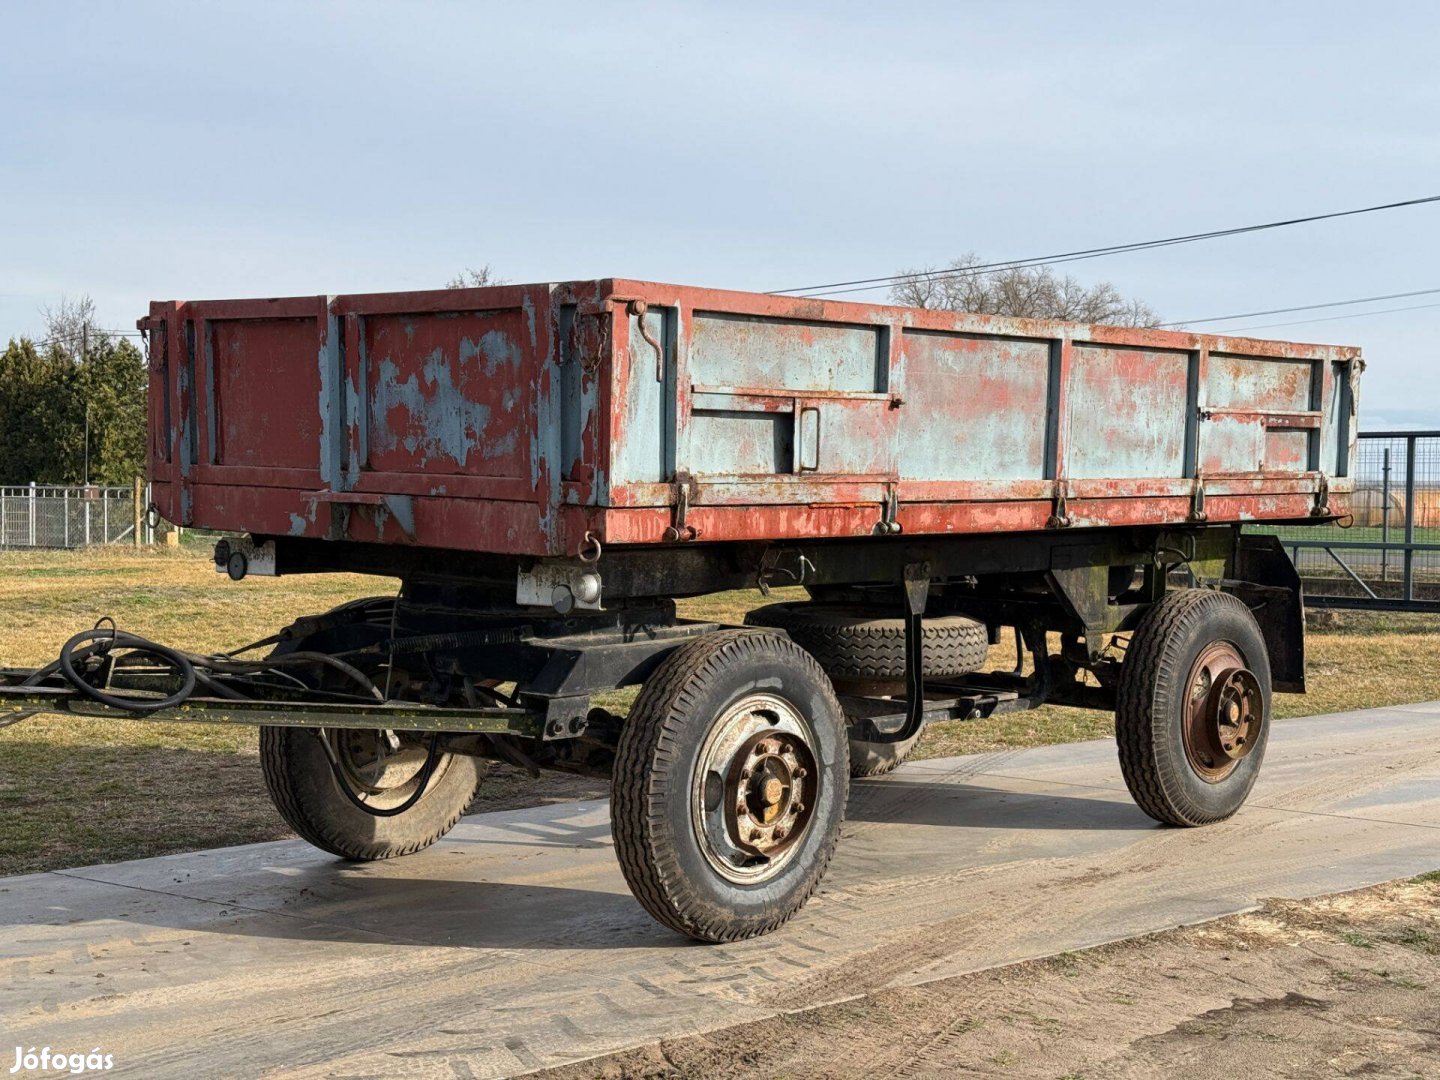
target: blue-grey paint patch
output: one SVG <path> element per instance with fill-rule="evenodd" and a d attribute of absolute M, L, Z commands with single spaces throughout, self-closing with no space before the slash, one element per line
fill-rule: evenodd
<path fill-rule="evenodd" d="M 345 475 L 344 484 L 347 489 L 353 489 L 358 480 L 364 455 L 363 436 L 364 429 L 360 412 L 364 394 L 353 378 L 348 378 L 345 383 L 345 439 L 348 445 L 350 432 L 357 432 L 357 444 L 352 455 L 347 453 L 345 460 Z"/>
<path fill-rule="evenodd" d="M 192 323 L 187 323 L 187 361 L 181 365 L 177 374 L 177 387 L 182 409 L 180 448 L 180 473 L 182 478 L 188 477 L 195 460 L 195 430 L 196 420 L 193 399 L 194 328 Z"/>
<path fill-rule="evenodd" d="M 532 350 L 538 349 L 538 336 L 535 306 L 528 293 L 522 296 L 521 308 L 526 320 Z"/>
<path fill-rule="evenodd" d="M 290 522 L 289 535 L 294 536 L 298 536 L 303 534 L 307 525 L 307 520 L 305 516 L 297 513 L 291 512 L 289 515 Z"/>
<path fill-rule="evenodd" d="M 623 483 L 662 482 L 668 478 L 673 469 L 669 447 L 674 426 L 668 405 L 673 403 L 673 352 L 674 322 L 672 309 L 655 306 L 649 309 L 645 317 L 650 334 L 662 343 L 664 382 L 656 378 L 657 356 L 642 332 L 639 315 L 629 314 L 629 379 L 625 391 L 626 424 L 624 441 L 611 451 L 616 481 Z"/>
<path fill-rule="evenodd" d="M 413 499 L 407 495 L 386 495 L 383 500 L 383 505 L 377 509 L 377 525 L 383 532 L 383 524 L 379 515 L 384 513 L 393 518 L 404 534 L 413 539 L 415 535 L 414 510 Z"/>
<path fill-rule="evenodd" d="M 341 348 L 342 333 L 337 316 L 327 316 L 325 331 L 317 356 L 320 378 L 318 409 L 320 420 L 320 471 L 322 482 L 334 489 L 343 489 L 345 481 L 342 472 L 343 447 L 346 435 L 345 423 L 346 411 L 341 400 L 344 381 L 342 369 L 343 359 Z"/>
<path fill-rule="evenodd" d="M 373 438 L 378 449 L 391 452 L 400 443 L 410 454 L 420 454 L 422 467 L 434 457 L 447 456 L 463 468 L 472 448 L 479 446 L 490 412 L 486 405 L 468 398 L 464 391 L 467 363 L 480 353 L 486 357 L 487 374 L 503 352 L 492 343 L 486 353 L 488 333 L 478 346 L 465 340 L 461 345 L 458 376 L 438 346 L 425 360 L 420 377 L 413 374 L 401 382 L 397 365 L 389 357 L 380 361 L 371 405 Z M 392 427 L 392 412 L 408 414 L 409 420 L 403 437 Z"/>

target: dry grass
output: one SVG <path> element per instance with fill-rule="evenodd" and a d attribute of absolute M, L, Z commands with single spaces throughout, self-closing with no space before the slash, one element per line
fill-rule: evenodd
<path fill-rule="evenodd" d="M 262 789 L 256 757 L 256 730 L 240 726 L 85 720 L 44 715 L 0 731 L 0 875 L 275 838 L 286 834 Z M 106 614 L 127 630 L 204 651 L 230 648 L 264 636 L 298 616 L 394 588 L 390 580 L 347 575 L 318 575 L 280 579 L 250 578 L 238 585 L 215 573 L 204 551 L 168 549 L 0 554 L 0 665 L 33 666 L 52 660 L 66 637 Z M 1418 617 L 1349 615 L 1310 634 L 1312 694 L 1276 697 L 1279 716 L 1291 716 L 1440 698 L 1440 667 L 1433 662 L 1440 640 L 1440 623 Z M 917 750 L 918 756 L 938 756 L 1109 736 L 1112 720 L 1107 714 L 1051 707 L 991 719 L 935 725 Z M 497 769 L 485 787 L 484 807 L 495 808 L 601 791 L 597 783 L 548 776 L 532 784 L 508 769 Z M 682 604 L 684 615 L 738 623 L 750 607 L 788 597 L 783 591 L 766 600 L 754 592 L 729 592 Z M 996 648 L 993 662 L 1008 667 L 1014 661 L 1010 645 Z M 606 695 L 607 706 L 624 709 L 634 693 Z"/>

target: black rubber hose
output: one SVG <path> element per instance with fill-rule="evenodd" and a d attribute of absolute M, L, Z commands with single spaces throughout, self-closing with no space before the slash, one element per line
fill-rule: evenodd
<path fill-rule="evenodd" d="M 417 778 L 417 786 L 414 792 L 399 805 L 389 808 L 379 808 L 371 806 L 359 798 L 351 789 L 335 750 L 331 745 L 324 729 L 316 731 L 331 768 L 336 783 L 344 797 L 356 808 L 373 817 L 389 817 L 398 816 L 416 805 L 426 792 L 440 757 L 439 734 L 431 736 L 427 757 Z"/>
<path fill-rule="evenodd" d="M 180 705 L 193 694 L 197 684 L 195 667 L 186 656 L 175 650 L 132 634 L 108 628 L 96 628 L 81 632 L 71 637 L 61 649 L 58 662 L 60 672 L 69 683 L 86 696 L 103 705 L 128 712 L 147 712 Z M 175 670 L 182 680 L 182 687 L 173 694 L 161 699 L 128 697 L 110 693 L 87 682 L 75 667 L 76 659 L 83 660 L 103 649 L 108 650 L 114 648 L 126 649 L 134 653 L 156 657 Z"/>

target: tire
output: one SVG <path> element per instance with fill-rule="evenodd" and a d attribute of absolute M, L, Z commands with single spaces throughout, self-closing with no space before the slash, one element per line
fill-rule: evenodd
<path fill-rule="evenodd" d="M 441 753 L 424 794 L 414 806 L 392 817 L 375 816 L 354 806 L 341 790 L 321 740 L 325 736 L 313 729 L 268 726 L 260 729 L 260 755 L 266 784 L 277 811 L 298 835 L 319 849 L 349 860 L 372 861 L 413 853 L 431 845 L 451 830 L 472 801 L 481 776 L 482 765 L 476 758 Z M 397 805 L 406 793 L 401 790 L 390 800 Z M 340 739 L 355 732 L 332 732 Z"/>
<path fill-rule="evenodd" d="M 852 778 L 869 778 L 884 775 L 898 768 L 908 757 L 924 733 L 923 729 L 913 737 L 900 743 L 879 743 L 849 738 L 850 766 L 849 773 Z"/>
<path fill-rule="evenodd" d="M 1130 640 L 1120 675 L 1117 699 L 1116 737 L 1121 769 L 1132 796 L 1145 814 L 1163 823 L 1191 828 L 1228 819 L 1241 807 L 1254 784 L 1263 760 L 1271 718 L 1271 677 L 1268 655 L 1260 629 L 1246 604 L 1231 595 L 1201 588 L 1170 592 L 1144 614 Z M 1206 656 L 1224 654 L 1242 659 L 1255 684 L 1245 700 L 1253 704 L 1251 728 L 1243 739 L 1248 749 L 1237 761 L 1196 748 L 1195 726 L 1187 739 L 1187 721 L 1204 697 L 1196 691 L 1214 689 Z M 1214 766 L 1207 779 L 1206 764 Z"/>
<path fill-rule="evenodd" d="M 611 827 L 620 866 L 635 897 L 656 920 L 679 933 L 704 942 L 735 941 L 771 932 L 791 918 L 815 891 L 834 852 L 848 792 L 848 749 L 844 718 L 829 679 L 808 653 L 784 636 L 754 630 L 718 631 L 681 647 L 664 660 L 643 687 L 620 735 L 612 784 Z M 755 725 L 755 733 L 737 744 L 789 748 L 811 767 L 796 769 L 786 799 L 793 826 L 782 849 L 778 824 L 770 826 L 776 846 L 772 857 L 750 857 L 734 843 L 736 824 L 716 825 L 738 801 L 745 803 L 749 773 L 736 771 L 752 758 L 715 756 L 741 724 Z"/>
<path fill-rule="evenodd" d="M 830 677 L 878 680 L 904 679 L 905 671 L 904 618 L 876 618 L 873 610 L 864 606 L 813 602 L 772 604 L 750 611 L 746 617 L 746 624 L 780 629 L 813 655 Z M 946 678 L 976 670 L 984 665 L 989 649 L 988 631 L 983 624 L 960 616 L 941 616 L 922 620 L 923 674 L 926 678 Z"/>

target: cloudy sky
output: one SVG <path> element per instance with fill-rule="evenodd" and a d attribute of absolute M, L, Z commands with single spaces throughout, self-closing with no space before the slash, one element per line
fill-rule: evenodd
<path fill-rule="evenodd" d="M 34 3 L 0 1 L 0 339 L 40 330 L 39 308 L 65 294 L 90 293 L 106 326 L 131 327 L 149 300 L 437 287 L 458 270 L 487 263 L 517 282 L 615 275 L 761 290 L 880 275 L 974 250 L 989 259 L 1033 256 L 1440 194 L 1440 6 L 1420 3 L 1299 3 L 560 3 Z M 1106 278 L 1176 321 L 1440 287 L 1440 204 L 1081 263 L 1067 269 L 1086 280 Z M 1366 427 L 1440 426 L 1440 306 L 1365 316 L 1360 311 L 1437 304 L 1435 296 L 1205 326 L 1217 329 L 1326 318 L 1256 331 L 1259 335 L 1363 345 L 1370 363 L 1361 415 Z"/>

